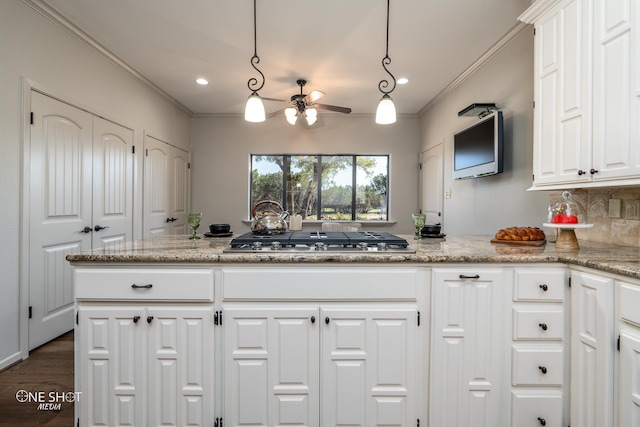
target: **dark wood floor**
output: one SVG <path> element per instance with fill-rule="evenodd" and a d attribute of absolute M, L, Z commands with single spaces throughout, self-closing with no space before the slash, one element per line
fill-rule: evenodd
<path fill-rule="evenodd" d="M 19 403 L 15 395 L 22 390 L 35 393 L 44 392 L 44 401 L 49 402 L 51 398 L 50 393 L 74 392 L 73 331 L 32 351 L 27 359 L 16 364 L 0 373 L 0 426 L 35 426 L 68 427 L 74 426 L 74 412 L 73 403 L 67 402 L 61 402 L 60 410 L 54 410 L 38 409 L 39 403 L 33 402 Z"/>

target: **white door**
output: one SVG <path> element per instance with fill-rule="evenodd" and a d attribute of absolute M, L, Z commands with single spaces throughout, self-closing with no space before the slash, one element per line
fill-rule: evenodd
<path fill-rule="evenodd" d="M 571 424 L 586 427 L 609 427 L 613 425 L 613 393 L 614 339 L 613 298 L 614 284 L 612 279 L 581 272 L 571 271 L 571 355 L 570 416 Z"/>
<path fill-rule="evenodd" d="M 65 259 L 66 255 L 91 248 L 92 230 L 92 115 L 66 104 L 36 92 L 31 91 L 31 104 L 34 117 L 31 129 L 29 176 L 29 259 L 24 261 L 29 262 L 29 303 L 32 308 L 29 326 L 29 346 L 30 350 L 72 329 L 73 325 L 73 303 L 72 268 Z"/>
<path fill-rule="evenodd" d="M 277 308 L 227 308 L 224 312 L 225 369 L 224 392 L 225 399 L 224 424 L 228 426 L 267 426 L 272 427 L 288 425 L 319 427 L 319 330 L 321 326 L 318 308 L 285 308 L 281 305 Z"/>
<path fill-rule="evenodd" d="M 78 334 L 77 338 L 81 375 L 79 407 L 80 426 L 141 426 L 146 425 L 147 412 L 145 408 L 145 371 L 147 367 L 144 358 L 147 341 L 148 330 L 144 307 L 138 306 L 103 306 L 79 309 Z"/>
<path fill-rule="evenodd" d="M 371 307 L 359 309 L 322 308 L 321 313 L 322 343 L 322 398 L 321 403 L 322 427 L 342 426 L 365 427 L 390 426 L 415 426 L 418 417 L 417 406 L 417 370 L 418 350 L 416 345 L 417 337 L 417 310 L 413 308 L 388 309 Z"/>
<path fill-rule="evenodd" d="M 640 328 L 626 326 L 621 332 L 620 337 L 620 363 L 619 404 L 619 419 L 618 426 L 623 427 L 640 425 Z"/>
<path fill-rule="evenodd" d="M 33 113 L 30 147 L 29 220 L 29 285 L 31 316 L 29 327 L 29 350 L 73 329 L 73 294 L 71 265 L 64 258 L 70 253 L 122 243 L 132 239 L 133 217 L 133 131 L 32 90 L 31 106 Z"/>
<path fill-rule="evenodd" d="M 187 220 L 189 201 L 190 174 L 189 169 L 189 153 L 147 135 L 145 141 L 145 159 L 144 166 L 145 170 L 144 193 L 144 238 L 167 234 L 183 234 L 188 232 Z"/>
<path fill-rule="evenodd" d="M 509 378 L 509 362 L 503 352 L 510 338 L 505 325 L 509 314 L 508 300 L 505 296 L 507 286 L 502 269 L 433 269 L 433 301 L 437 301 L 432 311 L 432 333 L 429 426 L 464 427 L 470 426 L 487 427 L 509 425 L 509 411 L 501 408 L 501 401 L 509 402 L 508 390 L 501 390 L 501 384 L 505 375 Z"/>
<path fill-rule="evenodd" d="M 190 307 L 185 306 L 157 307 L 149 306 L 143 321 L 148 330 L 149 360 L 143 367 L 149 369 L 148 382 L 149 388 L 145 394 L 148 401 L 148 426 L 180 426 L 209 427 L 214 423 L 213 393 L 214 385 L 214 316 L 212 308 Z"/>
<path fill-rule="evenodd" d="M 93 127 L 93 207 L 92 211 L 93 239 L 93 248 L 112 247 L 132 240 L 133 208 L 133 131 L 114 123 L 94 116 Z"/>
<path fill-rule="evenodd" d="M 443 223 L 443 171 L 444 159 L 443 148 L 443 144 L 440 144 L 421 153 L 421 212 L 426 214 L 426 223 L 429 224 Z"/>

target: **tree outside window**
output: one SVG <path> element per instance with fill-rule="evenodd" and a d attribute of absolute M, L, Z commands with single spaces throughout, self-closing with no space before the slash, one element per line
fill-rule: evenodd
<path fill-rule="evenodd" d="M 330 221 L 335 220 L 379 221 L 388 219 L 388 155 L 251 155 L 251 207 L 256 203 L 263 200 L 272 200 L 279 203 L 292 214 L 300 214 L 304 219 Z"/>

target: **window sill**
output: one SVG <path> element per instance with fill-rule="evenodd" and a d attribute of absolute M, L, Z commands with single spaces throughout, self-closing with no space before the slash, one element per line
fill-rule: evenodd
<path fill-rule="evenodd" d="M 322 223 L 349 223 L 356 222 L 360 223 L 364 227 L 384 227 L 396 225 L 397 221 L 390 220 L 388 221 L 361 221 L 339 220 L 335 221 L 329 220 L 302 220 L 303 225 L 316 225 L 321 226 Z M 242 220 L 242 224 L 251 225 L 252 220 Z"/>

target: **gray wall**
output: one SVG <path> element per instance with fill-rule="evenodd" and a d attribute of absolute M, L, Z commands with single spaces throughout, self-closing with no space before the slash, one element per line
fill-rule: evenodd
<path fill-rule="evenodd" d="M 390 220 L 398 223 L 375 229 L 405 234 L 412 231 L 410 214 L 418 208 L 417 191 L 418 173 L 419 127 L 417 117 L 399 117 L 395 124 L 382 126 L 375 124 L 373 116 L 348 116 L 323 114 L 319 112 L 319 124 L 309 129 L 301 120 L 294 126 L 289 125 L 283 117 L 274 117 L 262 123 L 248 123 L 240 116 L 216 117 L 195 117 L 192 130 L 192 209 L 203 213 L 203 224 L 216 223 L 230 223 L 237 234 L 249 231 L 248 225 L 241 220 L 248 220 L 250 154 L 335 154 L 344 153 L 367 154 L 390 154 L 390 160 Z M 304 229 L 317 229 L 319 225 L 306 223 Z M 362 225 L 366 229 L 371 226 Z"/>
<path fill-rule="evenodd" d="M 509 44 L 440 100 L 427 108 L 420 116 L 421 152 L 444 141 L 444 189 L 451 189 L 451 199 L 444 199 L 443 214 L 444 232 L 451 235 L 493 235 L 498 229 L 510 226 L 534 226 L 541 227 L 546 218 L 548 199 L 546 192 L 526 192 L 532 181 L 533 99 L 533 32 L 530 26 Z M 504 151 L 504 173 L 477 179 L 455 181 L 452 177 L 453 134 L 478 121 L 476 117 L 459 117 L 456 113 L 472 103 L 494 102 L 503 111 L 505 144 Z"/>
<path fill-rule="evenodd" d="M 28 300 L 21 297 L 20 286 L 21 270 L 20 261 L 22 225 L 21 216 L 21 189 L 23 173 L 23 79 L 27 79 L 51 94 L 134 129 L 135 145 L 142 147 L 144 132 L 189 149 L 191 115 L 155 92 L 78 39 L 72 36 L 20 0 L 1 0 L 0 6 L 0 145 L 3 154 L 0 158 L 0 185 L 2 197 L 0 212 L 2 223 L 0 230 L 0 264 L 2 275 L 0 282 L 0 368 L 20 357 L 20 340 L 26 338 L 27 322 L 20 327 L 19 321 L 26 311 Z M 134 208 L 136 212 L 135 236 L 141 237 L 141 181 L 137 178 Z M 136 169 L 139 176 L 142 170 L 142 155 L 136 158 Z M 24 103 L 28 107 L 28 97 Z"/>

